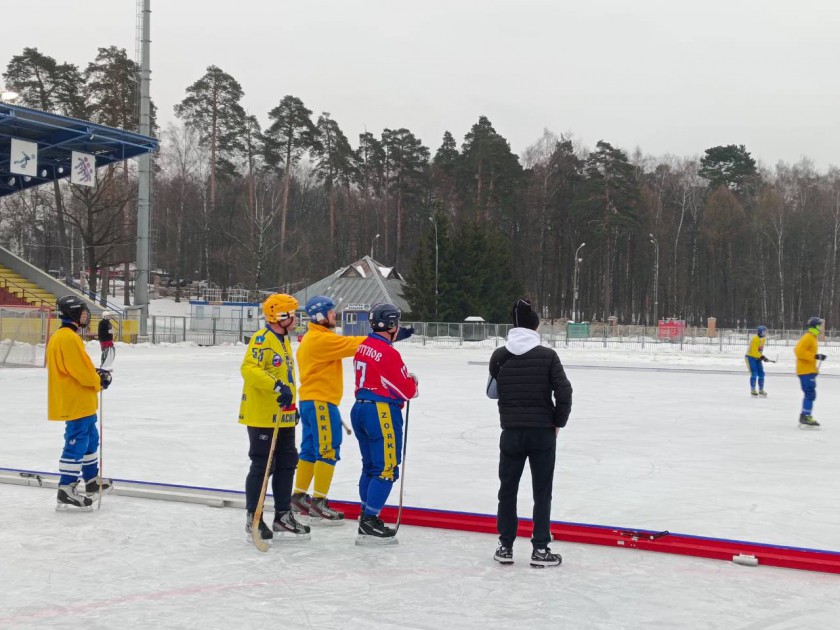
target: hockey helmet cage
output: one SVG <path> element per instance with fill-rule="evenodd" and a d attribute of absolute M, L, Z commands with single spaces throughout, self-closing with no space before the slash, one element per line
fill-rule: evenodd
<path fill-rule="evenodd" d="M 374 306 L 369 315 L 369 322 L 373 331 L 378 332 L 392 330 L 398 327 L 401 315 L 400 309 L 395 305 L 391 303 L 382 303 Z"/>
<path fill-rule="evenodd" d="M 293 316 L 299 305 L 298 301 L 290 295 L 286 294 L 273 294 L 267 298 L 263 304 L 263 313 L 267 322 L 272 323 L 277 323 Z"/>

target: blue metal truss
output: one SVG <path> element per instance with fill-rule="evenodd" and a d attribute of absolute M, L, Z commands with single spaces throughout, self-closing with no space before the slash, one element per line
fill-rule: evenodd
<path fill-rule="evenodd" d="M 71 176 L 71 151 L 94 154 L 97 168 L 129 159 L 158 149 L 158 142 L 153 138 L 122 130 L 28 108 L 0 102 L 0 197 Z M 37 177 L 10 173 L 12 138 L 34 142 L 38 145 L 38 162 Z"/>

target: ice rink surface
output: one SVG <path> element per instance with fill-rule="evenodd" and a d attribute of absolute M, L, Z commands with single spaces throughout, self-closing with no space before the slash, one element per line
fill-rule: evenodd
<path fill-rule="evenodd" d="M 458 628 L 702 628 L 777 629 L 837 627 L 839 576 L 558 542 L 552 548 L 565 557 L 561 568 L 529 569 L 527 538 L 517 541 L 514 567 L 500 567 L 491 560 L 496 536 L 408 527 L 400 530 L 400 545 L 382 549 L 357 548 L 353 526 L 314 530 L 309 544 L 276 543 L 266 555 L 244 543 L 244 511 L 106 495 L 101 511 L 90 514 L 55 513 L 53 491 L 0 484 L 0 628 L 257 628 L 291 624 L 298 627 Z M 840 447 L 838 373 L 828 361 L 819 381 L 815 417 L 824 424 L 822 431 L 801 431 L 795 426 L 801 399 L 790 348 L 779 348 L 779 363 L 768 367 L 768 400 L 751 400 L 741 353 L 682 353 L 656 351 L 558 349 L 575 390 L 572 417 L 559 438 L 552 519 L 840 551 Z M 104 468 L 108 477 L 241 490 L 248 465 L 245 429 L 236 423 L 241 387 L 239 366 L 246 347 L 118 345 L 113 387 L 104 394 Z M 495 514 L 498 419 L 494 403 L 483 396 L 490 348 L 441 349 L 407 346 L 402 349 L 407 366 L 421 378 L 420 397 L 411 404 L 405 483 L 406 505 Z M 0 467 L 56 471 L 64 426 L 46 421 L 46 371 L 41 369 L 0 369 Z M 360 456 L 351 436 L 344 443 L 331 492 L 333 499 L 355 500 Z M 520 492 L 520 516 L 530 516 L 530 480 L 525 473 Z M 353 396 L 349 360 L 342 413 L 348 418 Z"/>

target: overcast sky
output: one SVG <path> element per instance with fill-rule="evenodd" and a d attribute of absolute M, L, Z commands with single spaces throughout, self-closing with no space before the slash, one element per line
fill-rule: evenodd
<path fill-rule="evenodd" d="M 163 124 L 174 119 L 173 105 L 184 98 L 185 88 L 203 75 L 208 65 L 217 65 L 239 81 L 245 92 L 243 104 L 265 124 L 268 112 L 287 93 L 299 97 L 315 114 L 330 111 L 355 146 L 359 133 L 366 129 L 378 135 L 386 127 L 407 127 L 435 152 L 446 129 L 460 142 L 480 115 L 486 115 L 518 154 L 538 139 L 546 127 L 557 134 L 569 132 L 590 148 L 601 138 L 632 153 L 637 146 L 650 155 L 701 156 L 706 147 L 741 143 L 766 166 L 810 157 L 820 171 L 840 161 L 840 3 L 823 0 L 711 0 L 689 3 L 671 0 L 538 1 L 464 0 L 335 0 L 296 2 L 281 0 L 152 0 L 152 93 Z M 4 16 L 0 46 L 0 68 L 27 46 L 84 68 L 102 46 L 117 45 L 135 53 L 136 5 L 133 0 L 29 0 L 24 6 L 32 15 Z"/>

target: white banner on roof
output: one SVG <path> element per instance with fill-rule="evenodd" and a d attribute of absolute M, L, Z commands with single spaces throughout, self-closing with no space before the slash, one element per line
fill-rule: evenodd
<path fill-rule="evenodd" d="M 37 156 L 38 148 L 37 143 L 13 138 L 11 140 L 11 156 L 10 173 L 31 176 L 37 175 Z"/>
<path fill-rule="evenodd" d="M 96 182 L 95 159 L 95 155 L 73 151 L 71 159 L 71 183 L 73 184 L 91 187 L 95 186 Z"/>

